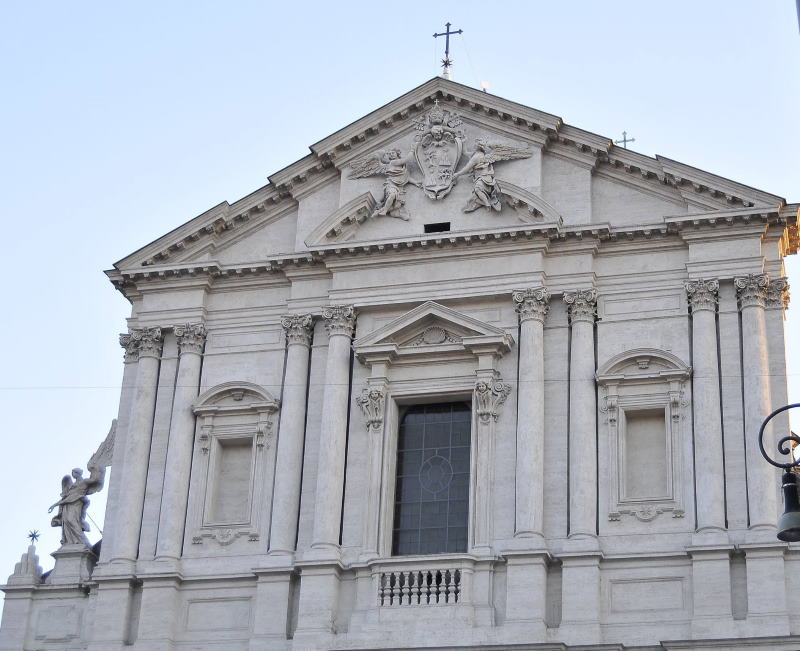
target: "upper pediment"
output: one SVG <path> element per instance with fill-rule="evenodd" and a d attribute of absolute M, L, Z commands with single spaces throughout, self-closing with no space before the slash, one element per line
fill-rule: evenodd
<path fill-rule="evenodd" d="M 310 154 L 269 177 L 269 184 L 233 204 L 222 203 L 116 263 L 118 271 L 196 263 L 218 263 L 223 266 L 244 265 L 310 253 L 345 242 L 398 241 L 440 231 L 451 233 L 490 233 L 499 229 L 600 227 L 613 229 L 665 224 L 664 217 L 746 209 L 779 211 L 785 203 L 781 198 L 662 157 L 653 158 L 615 146 L 610 139 L 564 124 L 561 118 L 437 77 L 311 146 Z"/>

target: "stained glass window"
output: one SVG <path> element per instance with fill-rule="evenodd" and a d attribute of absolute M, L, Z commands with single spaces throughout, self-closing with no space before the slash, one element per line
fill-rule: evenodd
<path fill-rule="evenodd" d="M 397 555 L 429 554 L 467 552 L 470 451 L 471 406 L 468 402 L 416 405 L 409 408 L 402 417 L 398 435 L 398 453 L 392 554 Z"/>

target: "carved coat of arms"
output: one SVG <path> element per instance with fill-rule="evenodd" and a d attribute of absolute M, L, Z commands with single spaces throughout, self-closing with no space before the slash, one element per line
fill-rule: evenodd
<path fill-rule="evenodd" d="M 452 189 L 454 182 L 454 171 L 463 153 L 464 133 L 460 128 L 462 121 L 458 114 L 441 108 L 437 99 L 432 110 L 425 116 L 414 120 L 415 127 L 420 132 L 415 139 L 414 154 L 416 162 L 424 176 L 422 188 L 429 198 L 438 200 L 444 198 Z"/>

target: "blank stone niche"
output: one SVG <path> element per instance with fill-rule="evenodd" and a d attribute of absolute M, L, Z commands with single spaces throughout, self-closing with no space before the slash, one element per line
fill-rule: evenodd
<path fill-rule="evenodd" d="M 684 515 L 682 494 L 683 476 L 682 453 L 687 407 L 684 388 L 692 370 L 677 357 L 666 351 L 651 349 L 635 349 L 615 356 L 598 370 L 597 378 L 601 391 L 600 410 L 606 414 L 608 462 L 609 521 L 618 521 L 627 514 L 642 522 L 650 522 L 662 513 L 670 512 L 674 519 Z"/>
<path fill-rule="evenodd" d="M 279 403 L 263 388 L 249 382 L 229 382 L 212 388 L 200 395 L 193 408 L 198 420 L 197 437 L 194 455 L 190 493 L 189 521 L 193 544 L 200 545 L 211 539 L 224 546 L 234 544 L 241 536 L 252 542 L 258 539 L 266 517 L 271 495 L 266 487 L 271 487 L 271 469 L 274 464 L 273 433 Z"/>

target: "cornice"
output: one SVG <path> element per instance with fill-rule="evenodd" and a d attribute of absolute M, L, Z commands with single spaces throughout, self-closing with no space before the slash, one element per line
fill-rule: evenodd
<path fill-rule="evenodd" d="M 490 229 L 459 231 L 359 242 L 333 243 L 311 247 L 308 251 L 274 256 L 257 263 L 228 265 L 215 261 L 157 264 L 124 270 L 114 269 L 106 272 L 113 285 L 130 299 L 148 282 L 180 281 L 185 287 L 187 281 L 205 282 L 247 278 L 279 273 L 283 279 L 283 269 L 310 268 L 318 264 L 320 274 L 329 260 L 402 253 L 537 241 L 546 249 L 551 244 L 573 243 L 580 248 L 597 249 L 602 242 L 623 242 L 679 235 L 684 240 L 746 236 L 749 227 L 757 232 L 762 227 L 775 224 L 795 231 L 786 237 L 796 251 L 798 239 L 796 229 L 797 210 L 795 206 L 772 209 L 735 209 L 665 217 L 660 223 L 613 227 L 606 223 L 575 225 L 564 225 L 561 220 Z M 738 226 L 734 234 L 730 226 Z"/>

